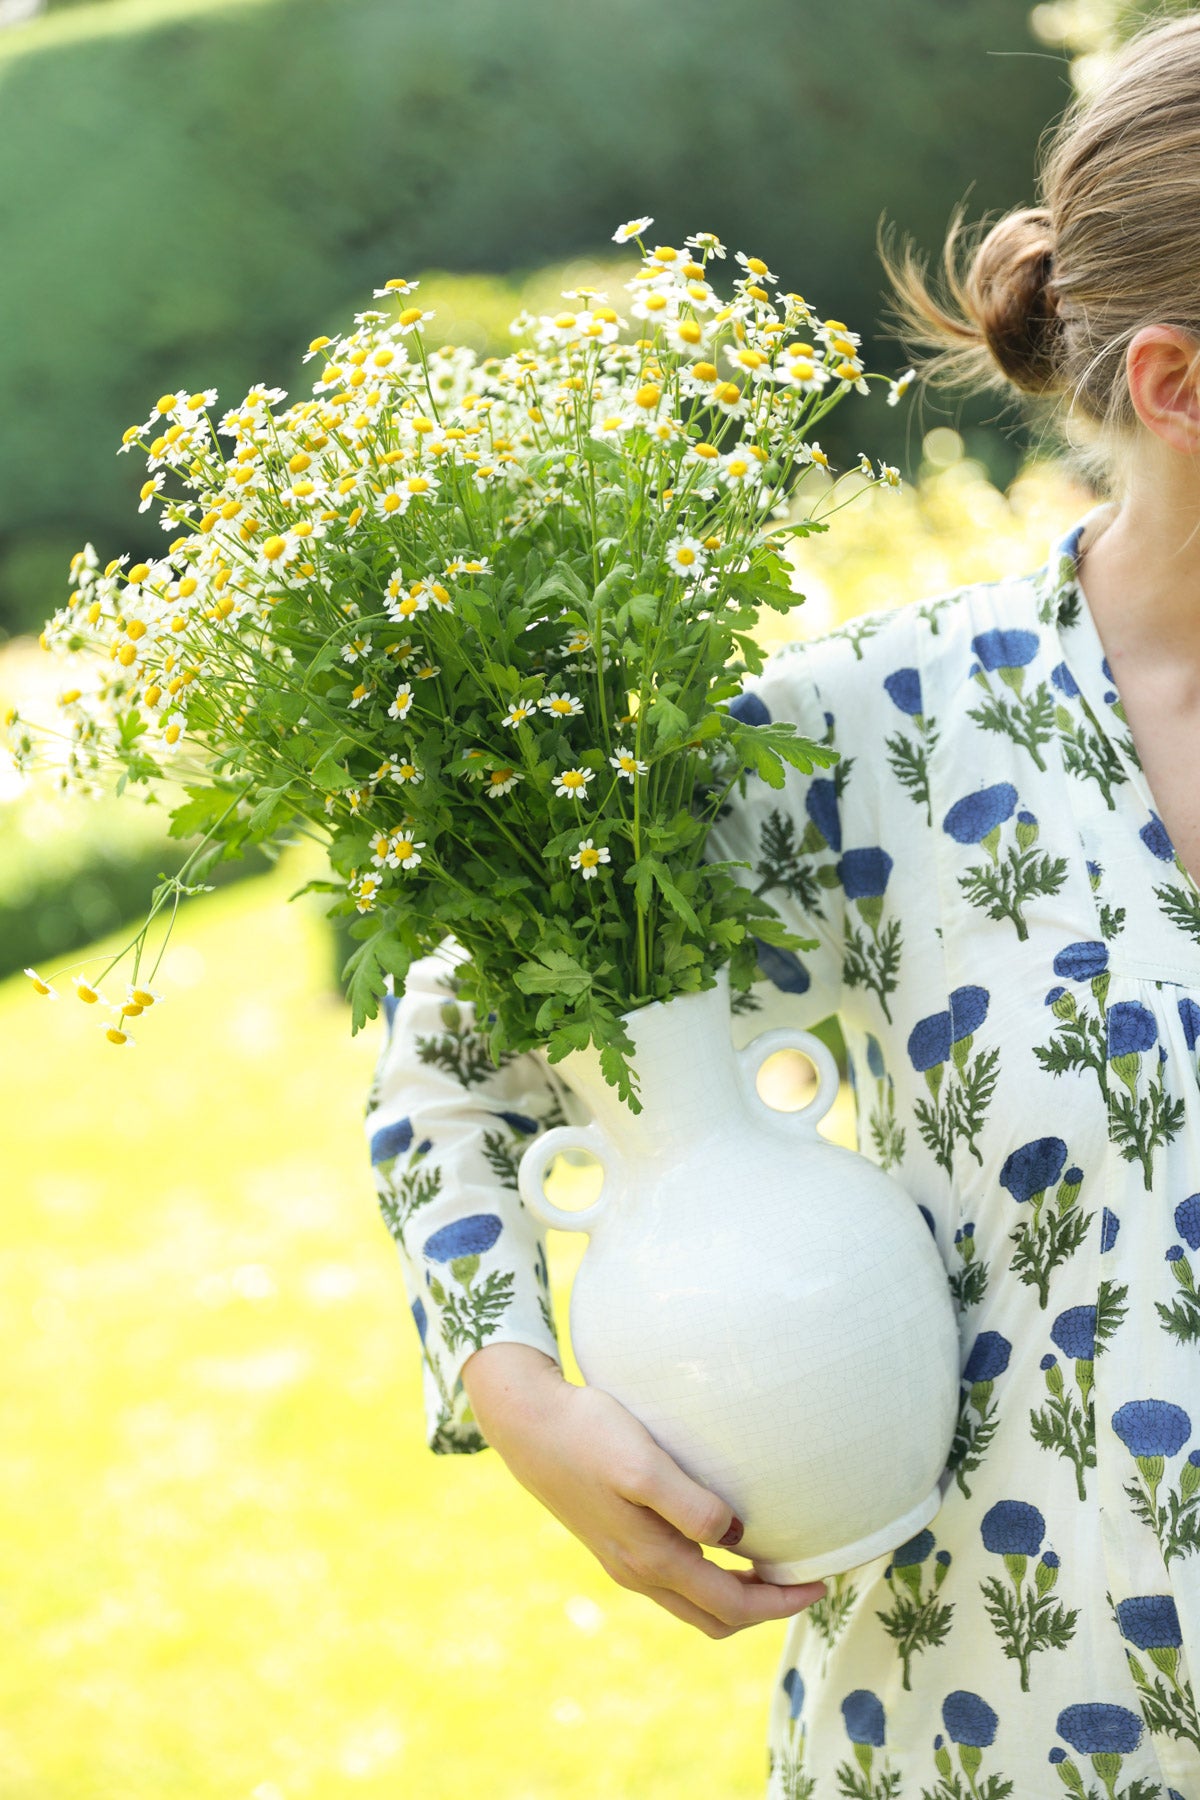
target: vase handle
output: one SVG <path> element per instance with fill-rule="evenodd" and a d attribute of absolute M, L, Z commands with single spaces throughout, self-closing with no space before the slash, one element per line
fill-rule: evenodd
<path fill-rule="evenodd" d="M 828 1111 L 838 1093 L 840 1078 L 835 1058 L 823 1041 L 810 1032 L 786 1026 L 762 1032 L 737 1053 L 747 1099 L 752 1108 L 784 1126 L 811 1132 Z M 817 1089 L 812 1099 L 800 1109 L 784 1110 L 769 1106 L 758 1092 L 756 1083 L 759 1070 L 769 1056 L 784 1048 L 798 1050 L 814 1064 L 818 1077 Z"/>
<path fill-rule="evenodd" d="M 600 1213 L 606 1209 L 612 1182 L 614 1151 L 601 1130 L 594 1123 L 583 1127 L 568 1126 L 551 1129 L 531 1142 L 522 1155 L 518 1169 L 519 1192 L 527 1208 L 542 1224 L 567 1231 L 591 1231 Z M 557 1155 L 568 1150 L 584 1150 L 600 1162 L 605 1183 L 596 1200 L 587 1207 L 571 1211 L 559 1207 L 546 1198 L 543 1185 L 546 1172 Z"/>

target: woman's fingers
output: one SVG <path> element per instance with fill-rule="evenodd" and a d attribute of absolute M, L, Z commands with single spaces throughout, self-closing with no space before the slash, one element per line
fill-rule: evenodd
<path fill-rule="evenodd" d="M 693 1542 L 717 1545 L 728 1536 L 735 1519 L 732 1508 L 718 1496 L 692 1479 L 667 1453 L 657 1446 L 620 1491 L 631 1501 L 651 1509 Z"/>

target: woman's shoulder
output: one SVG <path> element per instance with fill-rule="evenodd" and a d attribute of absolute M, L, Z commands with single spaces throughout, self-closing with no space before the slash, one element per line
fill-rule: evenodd
<path fill-rule="evenodd" d="M 963 584 L 922 599 L 873 609 L 815 637 L 790 641 L 771 653 L 763 676 L 790 688 L 799 706 L 807 695 L 810 707 L 841 716 L 865 730 L 892 706 L 914 718 L 929 709 L 922 687 L 946 688 L 969 680 L 972 664 L 1023 655 L 1027 647 L 1023 633 L 1035 644 L 1041 623 L 1041 570 L 1023 574 Z"/>

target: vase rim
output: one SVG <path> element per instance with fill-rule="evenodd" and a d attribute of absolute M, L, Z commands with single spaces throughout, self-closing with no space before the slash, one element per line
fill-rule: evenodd
<path fill-rule="evenodd" d="M 644 1005 L 628 1008 L 620 1016 L 626 1020 L 640 1019 L 655 1012 L 660 1012 L 682 1000 L 696 1000 L 718 991 L 723 987 L 727 987 L 729 978 L 729 962 L 725 961 L 714 972 L 714 985 L 710 987 L 672 995 L 667 998 L 648 1002 Z"/>

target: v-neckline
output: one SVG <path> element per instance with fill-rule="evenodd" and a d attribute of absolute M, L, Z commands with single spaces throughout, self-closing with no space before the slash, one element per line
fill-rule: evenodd
<path fill-rule="evenodd" d="M 1141 762 L 1080 574 L 1081 549 L 1103 519 L 1111 518 L 1115 503 L 1106 500 L 1093 507 L 1053 544 L 1047 567 L 1052 623 L 1057 633 L 1066 671 L 1095 724 L 1113 748 L 1148 818 L 1142 840 L 1150 843 L 1145 832 L 1161 833 L 1163 844 L 1170 844 L 1170 860 L 1200 899 L 1200 881 L 1177 855 Z"/>

